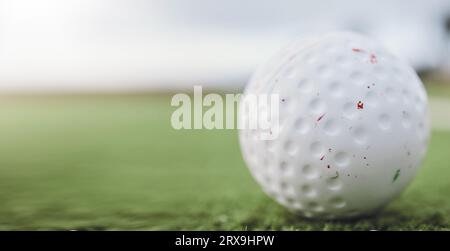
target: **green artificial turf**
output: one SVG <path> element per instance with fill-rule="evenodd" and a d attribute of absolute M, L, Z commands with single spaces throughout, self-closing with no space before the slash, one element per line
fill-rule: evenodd
<path fill-rule="evenodd" d="M 263 194 L 248 172 L 241 157 L 236 131 L 230 130 L 173 130 L 170 126 L 170 116 L 174 108 L 170 107 L 170 95 L 137 95 L 121 96 L 98 96 L 5 97 L 0 100 L 0 230 L 20 229 L 39 230 L 43 229 L 82 230 L 327 230 L 450 230 L 450 131 L 434 131 L 426 160 L 416 178 L 403 194 L 380 213 L 372 217 L 349 221 L 308 221 L 290 213 Z"/>

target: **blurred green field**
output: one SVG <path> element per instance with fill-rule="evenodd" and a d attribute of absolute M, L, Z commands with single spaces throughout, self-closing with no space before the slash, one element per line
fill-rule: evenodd
<path fill-rule="evenodd" d="M 291 214 L 263 194 L 251 177 L 241 158 L 236 131 L 174 130 L 170 127 L 170 115 L 174 109 L 170 105 L 171 95 L 93 96 L 3 97 L 0 102 L 0 230 L 247 230 L 450 230 L 450 131 L 434 129 L 428 154 L 423 167 L 414 181 L 402 195 L 378 215 L 372 217 L 349 221 L 308 221 Z M 438 85 L 429 87 L 429 94 L 450 98 L 450 90 L 447 86 Z"/>

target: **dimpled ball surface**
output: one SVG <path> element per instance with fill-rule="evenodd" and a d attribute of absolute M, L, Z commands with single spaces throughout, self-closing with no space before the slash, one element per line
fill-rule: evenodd
<path fill-rule="evenodd" d="M 414 177 L 426 152 L 429 132 L 427 96 L 421 80 L 410 66 L 396 57 L 372 39 L 355 33 L 343 32 L 327 34 L 291 43 L 258 69 L 246 87 L 245 94 L 279 94 L 279 134 L 274 140 L 261 140 L 258 136 L 261 130 L 241 129 L 239 136 L 244 158 L 254 178 L 268 195 L 287 208 L 308 218 L 349 218 L 374 213 L 398 195 Z M 249 117 L 247 109 L 240 109 L 239 120 Z"/>

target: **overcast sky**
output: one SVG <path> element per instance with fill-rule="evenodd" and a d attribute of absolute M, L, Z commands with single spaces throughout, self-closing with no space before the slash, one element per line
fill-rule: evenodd
<path fill-rule="evenodd" d="M 144 88 L 189 87 L 196 84 L 215 85 L 242 85 L 257 65 L 293 37 L 318 32 L 347 29 L 356 30 L 378 38 L 396 53 L 406 58 L 417 68 L 431 68 L 442 67 L 442 62 L 450 57 L 448 37 L 444 28 L 444 19 L 450 16 L 450 1 L 441 0 L 423 1 L 397 1 L 379 0 L 359 1 L 353 0 L 337 1 L 253 0 L 240 1 L 236 0 L 219 1 L 199 0 L 64 0 L 0 0 L 0 90 L 92 90 Z"/>

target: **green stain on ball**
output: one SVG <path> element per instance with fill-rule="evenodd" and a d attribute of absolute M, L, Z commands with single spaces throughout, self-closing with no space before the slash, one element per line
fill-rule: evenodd
<path fill-rule="evenodd" d="M 394 175 L 392 183 L 393 183 L 397 180 L 400 175 L 400 169 L 397 169 Z"/>

